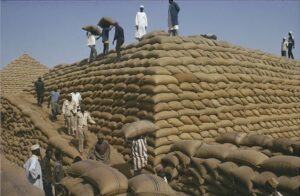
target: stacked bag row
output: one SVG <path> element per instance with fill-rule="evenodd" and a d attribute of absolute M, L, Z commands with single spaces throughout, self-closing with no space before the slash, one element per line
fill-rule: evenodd
<path fill-rule="evenodd" d="M 241 146 L 228 143 L 219 143 L 215 142 L 209 143 L 203 143 L 200 141 L 189 140 L 177 142 L 171 147 L 172 152 L 162 159 L 162 165 L 171 185 L 175 190 L 184 192 L 190 195 L 267 195 L 266 182 L 274 177 L 279 183 L 276 189 L 284 195 L 299 195 L 300 181 L 299 168 L 300 170 L 300 160 L 299 155 L 293 154 L 286 155 L 281 150 L 281 154 L 276 154 L 278 148 L 272 153 L 264 153 L 255 148 L 259 146 Z M 224 138 L 232 138 L 238 135 L 237 133 L 227 133 L 216 138 L 216 141 L 224 140 Z M 254 136 L 257 138 L 265 138 L 265 136 L 253 135 L 246 135 L 240 140 L 242 144 Z M 296 147 L 299 151 L 299 141 L 291 141 Z"/>

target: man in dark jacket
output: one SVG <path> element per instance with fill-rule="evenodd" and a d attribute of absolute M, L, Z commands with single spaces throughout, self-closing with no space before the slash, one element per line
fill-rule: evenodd
<path fill-rule="evenodd" d="M 118 58 L 122 57 L 121 56 L 121 46 L 123 45 L 124 41 L 124 31 L 122 27 L 117 23 L 115 25 L 115 34 L 113 42 L 114 45 L 115 40 L 117 41 L 116 44 L 116 50 Z"/>
<path fill-rule="evenodd" d="M 178 14 L 180 10 L 180 8 L 177 3 L 172 0 L 169 0 L 169 4 L 168 17 L 168 24 L 169 28 L 170 36 L 174 36 L 178 35 L 178 28 L 179 30 L 178 21 Z"/>
<path fill-rule="evenodd" d="M 40 76 L 37 81 L 35 83 L 35 88 L 37 96 L 37 104 L 40 106 L 42 106 L 43 101 L 44 97 L 44 84 Z"/>
<path fill-rule="evenodd" d="M 52 176 L 52 172 L 50 160 L 52 156 L 53 151 L 51 147 L 52 146 L 48 146 L 46 150 L 46 156 L 42 159 L 41 164 L 42 172 L 43 184 L 45 195 L 46 196 L 53 196 L 52 187 L 52 181 L 53 177 Z"/>
<path fill-rule="evenodd" d="M 292 49 L 296 48 L 295 47 L 295 42 L 292 36 L 292 32 L 289 32 L 288 35 L 288 58 L 290 58 L 294 59 L 293 52 L 292 54 Z"/>

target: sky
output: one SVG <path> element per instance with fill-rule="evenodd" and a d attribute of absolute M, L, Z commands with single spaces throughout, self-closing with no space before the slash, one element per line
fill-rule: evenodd
<path fill-rule="evenodd" d="M 65 63 L 73 63 L 88 57 L 90 51 L 86 44 L 85 32 L 80 27 L 87 25 L 96 25 L 102 16 L 109 16 L 116 20 L 125 30 L 125 45 L 135 42 L 134 35 L 135 28 L 134 19 L 140 5 L 144 5 L 149 24 L 148 31 L 167 30 L 168 0 L 87 0 L 83 1 L 77 0 L 39 0 L 1 0 L 1 68 L 26 52 L 37 60 L 49 67 Z M 300 0 L 185 0 L 175 0 L 181 8 L 179 15 L 179 34 L 183 36 L 205 34 L 216 34 L 219 40 L 227 41 L 240 46 L 259 50 L 280 56 L 280 47 L 282 39 L 289 31 L 293 31 L 293 35 L 295 39 L 295 48 L 293 52 L 296 59 L 300 59 L 300 13 Z M 102 42 L 98 39 L 96 47 L 98 53 L 102 53 Z M 109 35 L 112 42 L 114 28 Z"/>

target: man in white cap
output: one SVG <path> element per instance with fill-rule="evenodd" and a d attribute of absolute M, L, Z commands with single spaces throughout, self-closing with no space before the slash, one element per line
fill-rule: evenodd
<path fill-rule="evenodd" d="M 36 144 L 32 146 L 31 147 L 32 156 L 28 159 L 24 165 L 26 172 L 27 179 L 28 179 L 30 183 L 39 188 L 42 190 L 43 190 L 42 172 L 41 167 L 39 160 L 40 152 L 40 148 L 39 144 Z"/>
<path fill-rule="evenodd" d="M 144 6 L 142 5 L 140 6 L 140 10 L 141 11 L 137 12 L 135 19 L 136 29 L 135 38 L 140 41 L 143 35 L 144 36 L 146 33 L 147 27 L 148 25 L 146 12 L 145 14 L 144 10 Z"/>
<path fill-rule="evenodd" d="M 284 37 L 281 44 L 281 55 L 282 57 L 286 57 L 287 47 L 288 49 L 288 43 L 286 39 L 286 37 Z"/>

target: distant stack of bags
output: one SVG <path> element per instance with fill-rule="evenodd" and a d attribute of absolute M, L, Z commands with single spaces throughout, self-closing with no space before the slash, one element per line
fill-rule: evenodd
<path fill-rule="evenodd" d="M 273 139 L 267 136 L 252 134 L 243 134 L 232 132 L 221 135 L 216 138 L 216 142 L 208 143 L 190 140 L 177 142 L 171 148 L 171 152 L 161 160 L 167 177 L 170 181 L 170 185 L 177 191 L 182 191 L 190 195 L 266 195 L 266 181 L 274 177 L 279 183 L 277 189 L 284 195 L 299 195 L 300 185 L 300 161 L 299 154 L 300 140 L 296 141 L 285 139 Z"/>
<path fill-rule="evenodd" d="M 83 102 L 91 113 L 97 124 L 90 127 L 89 131 L 96 132 L 100 131 L 106 134 L 106 139 L 124 155 L 126 159 L 130 159 L 130 144 L 126 143 L 120 131 L 125 124 L 140 120 L 150 120 L 159 127 L 149 138 L 149 152 L 150 168 L 158 164 L 169 151 L 173 143 L 180 140 L 203 140 L 207 142 L 212 141 L 220 134 L 232 131 L 243 132 L 256 132 L 274 137 L 299 138 L 300 130 L 299 62 L 273 56 L 259 51 L 241 48 L 224 42 L 207 39 L 201 36 L 177 37 L 170 37 L 164 32 L 148 33 L 139 43 L 130 44 L 122 50 L 122 58 L 118 61 L 113 51 L 104 57 L 100 56 L 89 65 L 86 59 L 70 65 L 61 65 L 57 66 L 44 76 L 47 90 L 45 96 L 56 87 L 61 90 L 62 99 L 66 98 L 67 94 L 74 91 L 80 92 L 83 98 Z"/>

